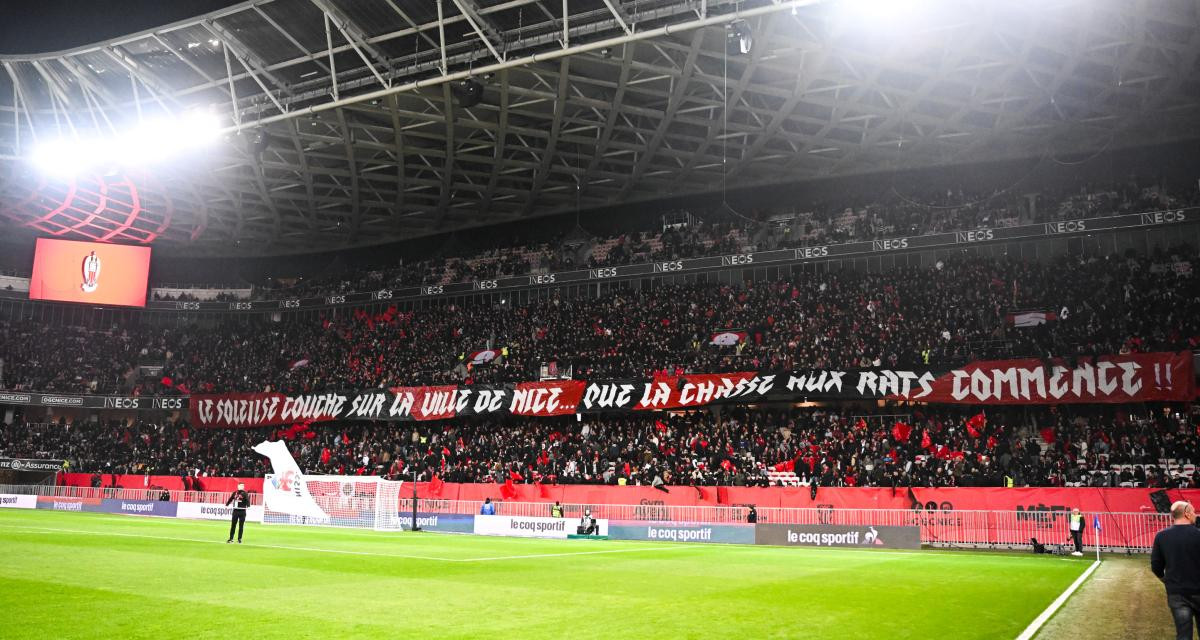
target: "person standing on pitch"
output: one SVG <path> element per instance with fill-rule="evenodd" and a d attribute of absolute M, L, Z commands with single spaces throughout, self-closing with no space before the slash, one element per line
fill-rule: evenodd
<path fill-rule="evenodd" d="M 231 523 L 227 543 L 232 543 L 236 529 L 238 544 L 242 543 L 243 530 L 246 519 L 246 510 L 250 505 L 250 499 L 248 494 L 244 489 L 244 483 L 238 483 L 236 491 L 232 493 L 225 503 L 226 507 L 235 502 L 231 515 Z"/>
<path fill-rule="evenodd" d="M 1154 538 L 1151 556 L 1151 570 L 1164 584 L 1167 596 L 1167 603 L 1173 617 L 1177 640 L 1193 640 L 1193 623 L 1200 614 L 1200 529 L 1195 528 L 1196 514 L 1193 506 L 1185 501 L 1177 501 L 1171 505 L 1172 526 L 1159 532 Z"/>
<path fill-rule="evenodd" d="M 1069 516 L 1068 522 L 1070 534 L 1075 548 L 1071 555 L 1076 556 L 1082 556 L 1083 542 L 1083 535 L 1086 523 L 1081 513 L 1079 508 L 1073 508 Z"/>

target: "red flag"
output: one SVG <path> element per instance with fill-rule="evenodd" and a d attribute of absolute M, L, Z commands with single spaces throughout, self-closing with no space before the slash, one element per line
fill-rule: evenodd
<path fill-rule="evenodd" d="M 911 434 L 912 427 L 902 422 L 896 422 L 892 429 L 892 434 L 898 442 L 907 442 Z"/>
<path fill-rule="evenodd" d="M 994 449 L 998 444 L 998 440 L 993 436 L 989 436 L 987 440 L 987 448 Z"/>
<path fill-rule="evenodd" d="M 511 500 L 516 498 L 517 494 L 517 491 L 514 485 L 511 477 L 500 487 L 500 493 L 502 498 Z"/>
<path fill-rule="evenodd" d="M 445 483 L 439 478 L 437 474 L 434 474 L 427 487 L 428 494 L 434 496 L 441 496 L 442 491 Z"/>
<path fill-rule="evenodd" d="M 544 499 L 550 497 L 550 489 L 539 479 L 536 483 L 538 487 L 539 491 L 539 496 Z"/>
<path fill-rule="evenodd" d="M 863 418 L 859 418 L 854 425 L 856 430 L 865 430 L 868 426 L 867 422 Z"/>
<path fill-rule="evenodd" d="M 1052 444 L 1056 441 L 1054 429 L 1050 427 L 1047 427 L 1040 430 L 1041 438 L 1048 444 Z"/>
<path fill-rule="evenodd" d="M 927 430 L 923 432 L 921 443 L 921 449 L 931 449 L 933 446 L 931 438 Z"/>
<path fill-rule="evenodd" d="M 981 430 L 986 424 L 986 416 L 981 412 L 967 420 L 966 427 L 968 434 L 973 438 L 977 438 L 981 437 Z"/>
<path fill-rule="evenodd" d="M 174 381 L 169 377 L 163 376 L 160 381 L 163 386 L 167 387 L 171 387 Z"/>
<path fill-rule="evenodd" d="M 662 422 L 663 421 L 656 420 L 655 425 L 658 431 L 662 432 L 666 432 L 668 429 L 667 425 Z"/>

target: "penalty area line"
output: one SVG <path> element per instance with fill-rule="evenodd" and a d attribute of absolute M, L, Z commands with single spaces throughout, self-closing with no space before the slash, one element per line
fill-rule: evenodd
<path fill-rule="evenodd" d="M 1030 640 L 1037 634 L 1040 629 L 1101 564 L 1100 560 L 1096 560 L 1036 618 L 1035 618 L 1015 640 Z"/>

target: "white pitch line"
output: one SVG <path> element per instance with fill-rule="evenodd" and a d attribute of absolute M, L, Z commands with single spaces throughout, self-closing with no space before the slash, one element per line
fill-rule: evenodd
<path fill-rule="evenodd" d="M 541 554 L 477 558 L 443 558 L 439 557 L 380 553 L 360 551 L 327 549 L 249 543 L 244 545 L 267 548 L 389 557 L 450 562 L 472 562 L 477 561 L 581 555 L 681 548 L 738 548 L 752 550 L 767 550 L 787 548 L 792 553 L 808 552 L 874 556 L 952 557 L 957 558 L 966 557 L 985 558 L 1006 562 L 1044 562 L 1048 559 L 1037 556 L 1020 556 L 990 552 L 977 552 L 949 549 L 922 549 L 914 550 L 814 547 L 801 546 L 787 547 L 731 543 L 711 544 L 699 542 L 678 542 L 669 547 L 662 543 L 656 543 L 652 546 L 615 550 L 568 552 L 560 554 Z M 107 533 L 82 530 L 41 528 L 24 525 L 0 525 L 0 527 L 32 530 L 148 538 L 153 539 L 188 541 L 206 543 L 220 543 L 214 540 L 122 533 Z M 94 516 L 117 521 L 127 519 L 127 515 Z M 545 539 L 521 538 L 507 538 L 508 540 L 533 542 Z M 1063 562 L 1075 562 L 1069 558 L 1057 558 Z M 452 534 L 444 532 L 440 535 L 473 535 L 469 534 Z M 292 531 L 301 529 L 297 527 L 286 529 Z"/>
<path fill-rule="evenodd" d="M 1049 620 L 1066 601 L 1101 564 L 1100 560 L 1096 560 L 1062 593 L 1018 636 L 1016 640 L 1031 640 L 1045 623 Z"/>
<path fill-rule="evenodd" d="M 283 550 L 409 559 L 446 562 L 474 562 L 525 559 L 636 552 L 696 548 L 691 546 L 654 546 L 619 549 L 505 556 L 470 558 L 450 558 L 364 551 L 263 544 L 259 543 L 239 543 L 244 547 L 250 547 Z M 108 532 L 72 529 L 0 524 L 0 527 L 35 532 L 65 533 L 102 536 L 124 537 L 212 544 L 228 544 L 218 540 L 202 539 L 117 532 Z"/>
<path fill-rule="evenodd" d="M 677 546 L 664 546 L 642 547 L 623 549 L 553 553 L 471 558 L 456 560 L 462 562 L 492 561 L 501 560 L 526 559 L 602 554 L 625 553 L 645 551 L 655 551 L 703 548 L 697 545 Z"/>

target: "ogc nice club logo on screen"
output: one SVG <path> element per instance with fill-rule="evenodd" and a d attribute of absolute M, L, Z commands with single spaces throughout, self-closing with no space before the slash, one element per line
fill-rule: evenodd
<path fill-rule="evenodd" d="M 271 481 L 275 488 L 283 492 L 292 494 L 297 497 L 301 497 L 301 489 L 302 475 L 293 470 L 288 470 L 279 476 L 273 477 Z"/>
<path fill-rule="evenodd" d="M 101 261 L 92 250 L 89 255 L 84 258 L 82 264 L 82 271 L 83 281 L 80 289 L 86 293 L 90 293 L 96 291 L 98 287 L 98 278 L 101 268 Z"/>

